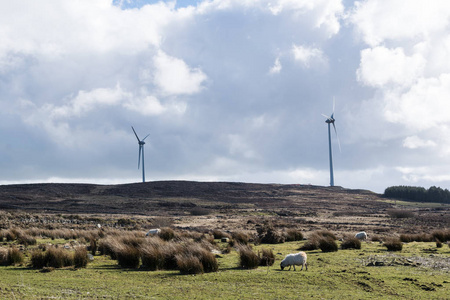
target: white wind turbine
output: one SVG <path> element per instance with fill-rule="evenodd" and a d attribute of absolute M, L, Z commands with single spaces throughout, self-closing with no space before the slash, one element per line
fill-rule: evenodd
<path fill-rule="evenodd" d="M 149 135 L 149 134 L 146 136 L 141 140 L 139 138 L 136 132 L 133 127 L 134 126 L 131 126 L 134 133 L 138 141 L 139 147 L 139 151 L 138 166 L 138 170 L 140 166 L 140 162 L 141 154 L 142 152 L 142 181 L 145 182 L 145 174 L 144 155 L 144 147 L 145 143 L 144 141 Z"/>
<path fill-rule="evenodd" d="M 341 152 L 341 148 L 335 124 L 334 112 L 335 108 L 335 100 L 333 97 L 333 113 L 329 116 L 322 114 L 323 116 L 327 118 L 325 122 L 328 124 L 328 133 L 329 149 L 329 153 L 330 173 L 330 186 L 334 186 L 333 162 L 332 158 L 333 158 L 332 152 L 331 137 L 331 133 L 330 124 L 332 124 L 338 141 L 339 149 Z"/>

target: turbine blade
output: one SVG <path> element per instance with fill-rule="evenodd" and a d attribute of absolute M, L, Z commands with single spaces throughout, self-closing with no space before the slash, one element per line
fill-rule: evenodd
<path fill-rule="evenodd" d="M 331 117 L 324 114 L 320 114 L 323 116 L 328 119 Z"/>
<path fill-rule="evenodd" d="M 131 126 L 134 133 L 138 141 L 140 141 L 138 136 L 136 132 L 133 127 L 134 126 Z"/>
<path fill-rule="evenodd" d="M 148 135 L 144 137 L 145 138 L 141 140 L 143 141 L 151 134 L 148 134 Z"/>
<path fill-rule="evenodd" d="M 335 98 L 333 95 L 333 115 L 335 111 Z"/>
<path fill-rule="evenodd" d="M 140 167 L 140 160 L 142 148 L 142 145 L 139 145 L 139 151 L 138 166 L 138 170 Z"/>
<path fill-rule="evenodd" d="M 336 127 L 334 123 L 334 122 L 332 123 L 334 128 L 337 139 L 340 152 L 342 152 L 341 149 L 341 147 L 339 137 L 337 132 Z"/>

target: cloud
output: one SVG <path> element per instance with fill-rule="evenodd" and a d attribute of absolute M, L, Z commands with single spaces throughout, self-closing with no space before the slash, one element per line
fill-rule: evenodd
<path fill-rule="evenodd" d="M 412 136 L 405 138 L 403 142 L 403 146 L 410 149 L 414 149 L 428 147 L 434 147 L 437 145 L 434 141 L 430 140 L 424 140 L 415 135 L 413 136 Z"/>
<path fill-rule="evenodd" d="M 169 56 L 160 50 L 154 58 L 155 70 L 154 79 L 156 86 L 160 88 L 163 94 L 171 95 L 186 94 L 192 94 L 200 92 L 202 88 L 202 84 L 208 77 L 198 68 L 191 69 L 183 60 Z"/>
<path fill-rule="evenodd" d="M 415 82 L 423 73 L 425 66 L 425 59 L 419 54 L 415 54 L 411 56 L 406 56 L 403 49 L 399 47 L 392 49 L 379 46 L 379 47 L 364 49 L 361 53 L 361 61 L 359 69 L 357 71 L 358 80 L 369 86 L 376 87 L 381 87 L 388 85 L 408 86 Z"/>
<path fill-rule="evenodd" d="M 378 46 L 385 42 L 412 41 L 427 39 L 444 30 L 449 26 L 450 2 L 443 0 L 438 0 L 426 3 L 422 1 L 409 1 L 405 7 L 405 1 L 399 0 L 394 0 L 387 2 L 372 0 L 355 2 L 355 6 L 353 12 L 350 17 L 351 22 L 357 25 L 357 30 L 365 42 L 371 46 Z"/>
<path fill-rule="evenodd" d="M 277 57 L 274 63 L 274 65 L 270 68 L 269 73 L 270 74 L 276 74 L 280 73 L 282 69 L 282 65 L 281 65 L 279 57 Z"/>
<path fill-rule="evenodd" d="M 300 62 L 302 63 L 304 67 L 309 68 L 310 66 L 315 64 L 322 65 L 326 64 L 327 60 L 326 56 L 324 55 L 323 51 L 317 48 L 310 47 L 299 45 L 300 46 L 295 45 L 292 47 L 292 51 L 295 60 Z"/>

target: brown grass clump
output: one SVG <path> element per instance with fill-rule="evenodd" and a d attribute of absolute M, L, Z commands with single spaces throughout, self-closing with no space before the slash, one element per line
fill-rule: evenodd
<path fill-rule="evenodd" d="M 20 250 L 15 247 L 11 247 L 13 248 L 9 248 L 7 254 L 7 265 L 13 265 L 22 264 L 24 261 L 24 256 Z"/>
<path fill-rule="evenodd" d="M 286 231 L 285 236 L 287 242 L 294 241 L 299 241 L 303 240 L 304 237 L 301 231 L 300 230 L 291 228 Z"/>
<path fill-rule="evenodd" d="M 51 247 L 46 251 L 44 261 L 45 259 L 45 266 L 47 267 L 60 268 L 64 267 L 71 266 L 74 264 L 73 259 L 73 257 L 70 252 L 62 248 Z"/>
<path fill-rule="evenodd" d="M 88 253 L 86 248 L 84 247 L 77 247 L 73 255 L 74 266 L 77 268 L 79 268 L 86 267 L 88 263 Z"/>
<path fill-rule="evenodd" d="M 152 241 L 144 243 L 140 248 L 142 263 L 143 267 L 147 268 L 151 270 L 159 270 L 164 269 L 165 265 L 165 256 L 163 252 L 163 243 L 164 243 L 161 239 L 157 238 L 153 238 Z"/>
<path fill-rule="evenodd" d="M 33 268 L 40 269 L 44 268 L 46 265 L 46 257 L 45 252 L 39 249 L 36 249 L 31 252 L 31 258 L 30 263 Z"/>
<path fill-rule="evenodd" d="M 232 237 L 235 242 L 235 243 L 240 244 L 247 245 L 249 242 L 249 236 L 245 233 L 241 231 L 237 231 L 232 233 Z"/>
<path fill-rule="evenodd" d="M 414 212 L 410 210 L 400 209 L 389 209 L 388 211 L 387 209 L 387 214 L 392 218 L 397 218 L 395 219 L 402 218 L 411 218 L 415 216 L 415 214 Z"/>
<path fill-rule="evenodd" d="M 209 251 L 209 250 L 204 248 L 201 244 L 192 244 L 188 246 L 187 247 L 185 252 L 190 253 L 198 258 L 202 264 L 204 272 L 214 272 L 218 270 L 218 263 L 216 258 L 214 254 Z"/>
<path fill-rule="evenodd" d="M 23 245 L 26 246 L 32 245 L 36 245 L 37 242 L 35 238 L 32 236 L 28 234 L 23 234 L 19 236 L 17 240 L 18 243 Z"/>
<path fill-rule="evenodd" d="M 136 247 L 124 244 L 122 244 L 122 245 L 115 249 L 116 257 L 119 265 L 123 268 L 138 268 L 140 264 L 140 253 L 138 249 Z"/>
<path fill-rule="evenodd" d="M 258 237 L 261 243 L 269 244 L 273 244 L 284 243 L 285 241 L 285 236 L 280 234 L 280 233 L 270 224 L 264 226 L 257 229 L 258 233 Z"/>
<path fill-rule="evenodd" d="M 0 247 L 0 266 L 8 265 L 7 264 L 8 252 L 9 251 L 5 248 Z"/>
<path fill-rule="evenodd" d="M 199 258 L 193 255 L 193 254 L 188 253 L 186 254 L 178 254 L 175 256 L 176 258 L 178 268 L 182 274 L 199 274 L 204 272 L 203 266 Z"/>
<path fill-rule="evenodd" d="M 355 237 L 351 236 L 344 238 L 343 242 L 341 244 L 341 249 L 361 249 L 361 241 Z"/>
<path fill-rule="evenodd" d="M 403 245 L 399 238 L 390 238 L 386 240 L 383 245 L 387 248 L 388 251 L 401 251 Z"/>
<path fill-rule="evenodd" d="M 172 228 L 168 227 L 163 227 L 165 228 L 161 228 L 161 233 L 160 231 L 159 237 L 164 240 L 167 241 L 173 240 L 176 236 L 175 232 Z"/>
<path fill-rule="evenodd" d="M 338 246 L 335 240 L 329 237 L 323 237 L 319 239 L 319 247 L 322 251 L 323 252 L 334 252 L 338 251 Z"/>
<path fill-rule="evenodd" d="M 430 234 L 422 233 L 418 233 L 416 234 L 401 234 L 399 238 L 401 242 L 403 242 L 407 243 L 416 241 L 417 242 L 429 242 L 433 241 L 433 236 Z"/>
<path fill-rule="evenodd" d="M 241 245 L 238 247 L 239 255 L 239 267 L 246 269 L 254 269 L 258 267 L 260 263 L 260 259 L 256 253 L 252 250 L 250 246 L 245 245 Z"/>
<path fill-rule="evenodd" d="M 450 230 L 448 229 L 446 230 L 436 230 L 431 233 L 431 234 L 435 240 L 439 240 L 441 242 L 445 242 L 450 241 Z"/>
<path fill-rule="evenodd" d="M 5 237 L 6 241 L 14 241 L 16 238 L 16 236 L 12 230 L 10 230 L 6 232 Z"/>
<path fill-rule="evenodd" d="M 326 230 L 320 230 L 322 231 L 318 231 L 314 233 L 320 237 L 327 238 L 334 240 L 337 240 L 337 238 L 334 233 L 331 232 Z"/>
<path fill-rule="evenodd" d="M 271 266 L 274 264 L 275 260 L 275 255 L 274 255 L 272 250 L 270 249 L 268 249 L 262 248 L 261 251 L 258 251 L 258 256 L 260 260 L 259 266 Z"/>
<path fill-rule="evenodd" d="M 231 236 L 229 234 L 218 229 L 214 229 L 212 233 L 214 237 L 214 239 L 231 238 Z"/>

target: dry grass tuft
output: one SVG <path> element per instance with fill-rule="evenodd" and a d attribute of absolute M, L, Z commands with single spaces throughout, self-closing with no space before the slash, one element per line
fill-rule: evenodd
<path fill-rule="evenodd" d="M 403 246 L 403 245 L 399 238 L 397 238 L 391 237 L 393 238 L 388 238 L 384 243 L 383 245 L 387 248 L 388 251 L 401 251 Z"/>
<path fill-rule="evenodd" d="M 260 263 L 260 259 L 256 253 L 252 250 L 250 246 L 246 245 L 240 245 L 239 247 L 238 245 L 239 257 L 239 267 L 246 269 L 254 269 L 258 267 Z"/>

